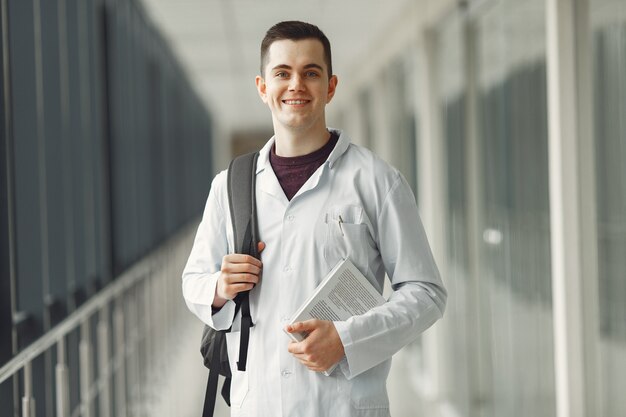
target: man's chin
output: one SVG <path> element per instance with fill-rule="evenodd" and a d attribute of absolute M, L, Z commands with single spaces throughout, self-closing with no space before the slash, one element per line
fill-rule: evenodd
<path fill-rule="evenodd" d="M 308 120 L 304 119 L 293 119 L 286 121 L 280 123 L 284 126 L 284 127 L 293 131 L 303 131 L 307 130 L 311 127 L 311 123 Z"/>

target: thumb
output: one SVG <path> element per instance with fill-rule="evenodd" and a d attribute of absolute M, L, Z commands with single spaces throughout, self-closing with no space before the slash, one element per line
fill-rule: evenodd
<path fill-rule="evenodd" d="M 317 324 L 317 320 L 313 319 L 312 320 L 308 320 L 300 322 L 296 322 L 291 325 L 287 326 L 287 330 L 289 333 L 300 332 L 309 332 L 316 329 L 318 327 Z"/>
<path fill-rule="evenodd" d="M 257 245 L 259 253 L 261 253 L 264 249 L 266 246 L 267 245 L 263 242 L 258 242 L 258 247 Z"/>

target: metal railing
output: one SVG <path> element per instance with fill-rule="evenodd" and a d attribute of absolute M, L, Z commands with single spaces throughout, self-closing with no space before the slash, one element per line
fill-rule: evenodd
<path fill-rule="evenodd" d="M 2 405 L 1 414 L 16 417 L 34 417 L 38 415 L 53 415 L 57 417 L 124 417 L 148 415 L 156 380 L 166 378 L 162 373 L 162 364 L 168 362 L 168 339 L 176 338 L 177 324 L 189 319 L 181 294 L 181 272 L 190 249 L 192 234 L 191 227 L 185 229 L 100 291 L 64 320 L 14 357 L 0 369 L 0 384 L 13 382 L 13 406 Z M 54 374 L 50 381 L 33 380 L 33 363 L 43 356 Z M 49 393 L 35 399 L 34 388 L 36 384 L 51 385 L 37 391 Z M 78 358 L 70 360 L 68 351 L 78 352 Z M 35 413 L 36 407 L 44 407 L 44 412 Z"/>

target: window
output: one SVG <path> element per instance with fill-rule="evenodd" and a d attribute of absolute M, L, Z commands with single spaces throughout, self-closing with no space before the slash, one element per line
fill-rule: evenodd
<path fill-rule="evenodd" d="M 626 6 L 622 0 L 591 0 L 590 5 L 593 36 L 594 128 L 596 167 L 597 221 L 599 281 L 600 335 L 599 355 L 600 359 L 601 401 L 604 408 L 603 417 L 626 415 L 626 404 L 623 393 L 623 382 L 626 371 L 626 284 L 625 274 L 626 268 L 626 182 L 626 125 L 624 118 L 626 111 Z"/>
<path fill-rule="evenodd" d="M 444 318 L 446 335 L 453 342 L 444 347 L 446 360 L 445 389 L 446 396 L 460 415 L 471 415 L 470 369 L 469 364 L 474 360 L 471 355 L 469 330 L 472 326 L 468 319 L 472 307 L 470 302 L 471 292 L 468 279 L 470 272 L 467 257 L 468 238 L 466 180 L 466 122 L 465 118 L 466 84 L 463 68 L 463 19 L 459 16 L 452 16 L 444 21 L 437 34 L 437 49 L 438 53 L 437 72 L 438 107 L 444 153 L 445 184 L 447 191 L 445 195 L 446 217 L 445 221 L 446 233 L 446 273 L 445 282 L 449 293 L 446 311 Z"/>
<path fill-rule="evenodd" d="M 490 3 L 475 19 L 478 57 L 478 108 L 479 174 L 481 190 L 478 233 L 482 243 L 479 249 L 481 313 L 482 327 L 490 329 L 490 337 L 481 337 L 481 351 L 486 350 L 491 358 L 489 416 L 553 416 L 555 412 L 551 276 L 546 76 L 545 55 L 545 3 L 540 0 L 525 1 L 501 0 Z"/>

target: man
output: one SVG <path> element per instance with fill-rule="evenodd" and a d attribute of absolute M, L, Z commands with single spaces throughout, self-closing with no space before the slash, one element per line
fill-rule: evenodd
<path fill-rule="evenodd" d="M 389 416 L 386 382 L 392 355 L 415 338 L 443 315 L 446 295 L 420 221 L 414 197 L 406 181 L 396 170 L 365 149 L 352 144 L 344 132 L 326 128 L 325 107 L 335 95 L 337 78 L 332 72 L 330 44 L 325 35 L 315 26 L 301 22 L 282 22 L 269 29 L 261 45 L 261 75 L 255 78 L 258 93 L 271 112 L 275 134 L 260 152 L 256 173 L 256 188 L 261 260 L 234 253 L 225 172 L 218 174 L 214 180 L 189 260 L 183 274 L 183 293 L 188 306 L 202 321 L 219 330 L 233 327 L 227 338 L 232 373 L 231 402 L 232 416 Z M 394 290 L 387 303 L 344 322 L 311 320 L 286 326 L 288 319 L 310 295 L 328 272 L 344 257 L 348 257 L 381 293 L 386 272 Z M 236 371 L 240 330 L 239 314 L 234 318 L 234 296 L 244 290 L 250 290 L 251 315 L 255 325 L 251 329 L 246 372 Z M 300 343 L 292 342 L 282 329 L 291 332 L 308 332 L 308 337 Z M 321 373 L 336 363 L 340 364 L 329 377 Z"/>

